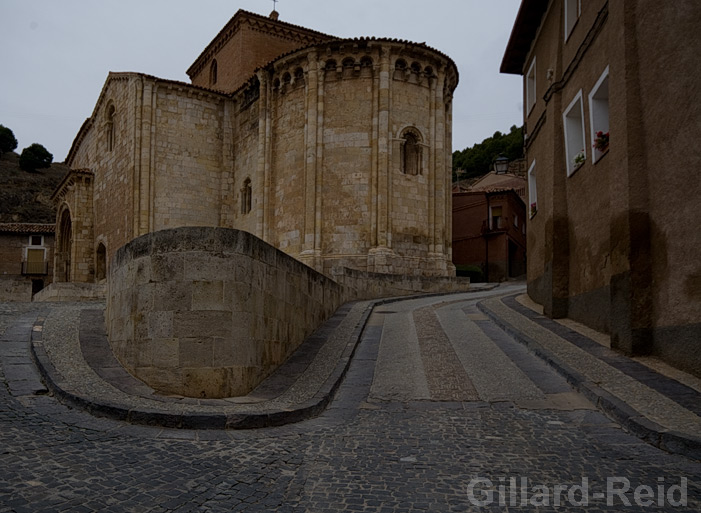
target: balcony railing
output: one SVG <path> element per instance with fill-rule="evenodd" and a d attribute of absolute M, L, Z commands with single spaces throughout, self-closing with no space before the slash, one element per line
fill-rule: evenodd
<path fill-rule="evenodd" d="M 22 275 L 48 275 L 48 261 L 22 261 Z"/>

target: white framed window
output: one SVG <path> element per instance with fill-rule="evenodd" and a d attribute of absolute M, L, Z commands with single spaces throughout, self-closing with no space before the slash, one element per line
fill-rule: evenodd
<path fill-rule="evenodd" d="M 490 206 L 491 228 L 493 230 L 502 229 L 502 206 Z"/>
<path fill-rule="evenodd" d="M 589 95 L 590 126 L 591 132 L 592 156 L 592 161 L 595 162 L 608 151 L 609 137 L 609 68 L 608 65 L 595 85 Z"/>
<path fill-rule="evenodd" d="M 565 42 L 568 39 L 574 27 L 578 20 L 581 13 L 581 0 L 564 0 L 564 12 L 565 34 Z"/>
<path fill-rule="evenodd" d="M 585 162 L 587 153 L 586 148 L 584 123 L 583 104 L 582 90 L 580 90 L 563 113 L 563 122 L 567 168 L 567 176 L 570 176 Z"/>
<path fill-rule="evenodd" d="M 43 247 L 44 243 L 44 236 L 42 235 L 30 235 L 29 238 L 29 246 L 39 247 Z"/>
<path fill-rule="evenodd" d="M 518 216 L 516 213 L 514 216 L 514 222 L 513 220 L 514 227 L 518 228 L 519 224 L 519 221 Z"/>
<path fill-rule="evenodd" d="M 535 171 L 536 169 L 536 160 L 534 159 L 528 170 L 528 187 L 529 209 L 529 213 L 530 219 L 536 214 L 538 209 L 537 198 L 537 188 Z M 525 229 L 525 223 L 524 225 L 524 231 Z"/>
<path fill-rule="evenodd" d="M 532 110 L 535 105 L 536 101 L 536 58 L 534 57 L 526 76 L 526 95 L 527 115 Z"/>

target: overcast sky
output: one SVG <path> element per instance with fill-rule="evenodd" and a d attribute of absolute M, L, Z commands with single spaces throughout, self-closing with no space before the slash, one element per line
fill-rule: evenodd
<path fill-rule="evenodd" d="M 35 142 L 43 144 L 54 156 L 55 162 L 64 160 L 81 125 L 91 114 L 109 71 L 134 71 L 189 83 L 185 71 L 239 8 L 267 16 L 273 8 L 273 0 L 201 0 L 197 2 L 181 0 L 0 0 L 0 47 L 2 51 L 2 70 L 0 74 L 0 123 L 12 129 L 19 143 L 17 152 Z M 422 42 L 445 53 L 456 62 L 461 76 L 453 106 L 453 149 L 463 149 L 513 125 L 522 124 L 522 83 L 520 77 L 500 74 L 498 70 L 521 0 L 279 0 L 277 7 L 281 20 L 340 37 L 377 36 Z"/>

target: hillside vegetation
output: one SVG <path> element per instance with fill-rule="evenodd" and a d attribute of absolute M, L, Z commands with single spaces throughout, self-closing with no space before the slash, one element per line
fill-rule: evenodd
<path fill-rule="evenodd" d="M 453 181 L 459 179 L 468 179 L 482 176 L 490 172 L 492 163 L 500 154 L 512 161 L 523 157 L 523 135 L 522 128 L 514 125 L 510 129 L 509 133 L 495 132 L 492 137 L 487 138 L 471 147 L 453 153 Z M 457 176 L 458 169 L 462 171 L 461 176 Z"/>
<path fill-rule="evenodd" d="M 13 151 L 0 155 L 0 222 L 5 223 L 19 222 L 24 223 L 55 223 L 55 209 L 50 197 L 57 186 L 68 171 L 68 167 L 62 164 L 55 163 L 44 169 L 38 169 L 32 172 L 23 171 L 19 165 L 19 155 Z"/>

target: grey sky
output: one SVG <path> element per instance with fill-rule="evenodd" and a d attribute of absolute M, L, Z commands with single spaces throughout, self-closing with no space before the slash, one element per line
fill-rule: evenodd
<path fill-rule="evenodd" d="M 109 71 L 129 71 L 142 72 L 164 78 L 190 82 L 185 72 L 204 48 L 239 8 L 265 15 L 272 10 L 273 0 L 201 0 L 197 2 L 172 0 L 0 0 L 0 45 L 3 49 L 3 63 L 0 75 L 0 123 L 12 129 L 19 142 L 18 151 L 35 142 L 43 144 L 54 156 L 54 161 L 63 161 L 82 123 L 90 115 Z M 522 83 L 520 77 L 500 74 L 498 70 L 519 5 L 520 0 L 279 0 L 277 7 L 281 20 L 341 37 L 390 37 L 425 43 L 449 55 L 457 64 L 461 80 L 455 94 L 453 148 L 462 149 L 522 121 Z"/>

